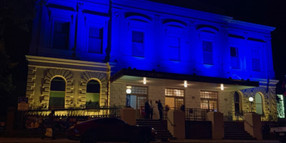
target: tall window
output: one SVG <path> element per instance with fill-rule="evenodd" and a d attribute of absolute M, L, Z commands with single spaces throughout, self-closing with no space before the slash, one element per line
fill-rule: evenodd
<path fill-rule="evenodd" d="M 256 113 L 262 115 L 263 113 L 263 103 L 262 96 L 258 93 L 256 93 L 255 96 L 255 101 L 256 109 Z"/>
<path fill-rule="evenodd" d="M 89 108 L 98 108 L 100 105 L 99 106 L 100 90 L 100 84 L 99 82 L 95 80 L 92 80 L 88 82 L 87 86 L 86 101 L 86 107 Z"/>
<path fill-rule="evenodd" d="M 231 61 L 231 68 L 234 69 L 240 69 L 240 65 L 238 52 L 238 48 L 234 47 L 230 47 L 230 51 Z"/>
<path fill-rule="evenodd" d="M 213 65 L 213 43 L 209 41 L 203 41 L 203 62 L 204 64 Z"/>
<path fill-rule="evenodd" d="M 201 105 L 201 109 L 206 109 L 216 111 L 219 109 L 217 107 L 218 103 L 217 105 L 218 101 L 218 92 L 210 91 L 200 91 Z"/>
<path fill-rule="evenodd" d="M 234 101 L 235 115 L 240 115 L 242 113 L 242 109 L 241 100 L 240 96 L 238 92 L 235 92 L 234 95 Z"/>
<path fill-rule="evenodd" d="M 132 31 L 132 55 L 138 57 L 144 57 L 144 32 L 138 31 Z"/>
<path fill-rule="evenodd" d="M 173 61 L 179 61 L 180 59 L 180 38 L 178 37 L 176 37 L 172 36 L 174 37 L 169 37 L 167 43 L 168 41 L 169 53 L 169 59 Z"/>
<path fill-rule="evenodd" d="M 180 109 L 180 108 L 184 103 L 184 90 L 180 89 L 165 89 L 165 105 L 167 105 L 172 109 Z"/>
<path fill-rule="evenodd" d="M 95 53 L 102 54 L 103 44 L 103 28 L 91 27 L 89 29 L 88 49 L 88 52 L 91 53 Z"/>
<path fill-rule="evenodd" d="M 64 50 L 68 49 L 69 38 L 69 34 L 70 24 L 69 22 L 65 22 L 55 21 L 54 24 L 54 29 L 53 44 L 53 48 L 58 49 L 64 49 Z"/>
<path fill-rule="evenodd" d="M 131 93 L 126 95 L 126 106 L 133 107 L 131 108 L 137 109 L 141 109 L 141 111 L 144 111 L 144 105 L 147 100 L 147 96 L 148 92 L 147 87 L 133 86 L 127 86 L 126 88 L 131 90 Z"/>
<path fill-rule="evenodd" d="M 66 84 L 64 79 L 59 77 L 54 78 L 51 82 L 50 92 L 49 109 L 62 109 L 64 108 L 65 100 L 65 88 Z"/>
<path fill-rule="evenodd" d="M 261 70 L 260 56 L 260 52 L 259 49 L 253 49 L 252 52 L 252 70 L 258 72 L 262 71 Z"/>

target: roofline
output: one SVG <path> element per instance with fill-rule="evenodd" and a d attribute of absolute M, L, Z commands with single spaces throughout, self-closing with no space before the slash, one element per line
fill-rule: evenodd
<path fill-rule="evenodd" d="M 228 84 L 241 85 L 250 86 L 254 86 L 258 87 L 259 86 L 259 82 L 247 80 L 237 80 L 224 78 L 210 77 L 204 76 L 200 76 L 193 74 L 194 75 L 179 74 L 162 72 L 150 71 L 139 70 L 133 69 L 124 69 L 126 68 L 122 69 L 118 72 L 111 76 L 111 77 L 110 81 L 113 82 L 125 75 L 132 76 L 136 76 L 154 78 L 165 79 L 180 80 L 184 80 L 200 82 L 219 83 Z"/>

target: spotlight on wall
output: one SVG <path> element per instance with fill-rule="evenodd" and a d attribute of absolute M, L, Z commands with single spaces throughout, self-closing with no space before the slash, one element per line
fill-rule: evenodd
<path fill-rule="evenodd" d="M 145 85 L 147 82 L 147 78 L 145 77 L 143 77 L 143 84 Z"/>
<path fill-rule="evenodd" d="M 187 88 L 188 86 L 187 80 L 184 80 L 184 87 Z"/>
<path fill-rule="evenodd" d="M 220 84 L 220 89 L 223 90 L 224 90 L 224 84 Z"/>

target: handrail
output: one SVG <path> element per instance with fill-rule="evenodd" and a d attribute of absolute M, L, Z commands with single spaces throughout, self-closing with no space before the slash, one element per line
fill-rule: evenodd
<path fill-rule="evenodd" d="M 172 122 L 168 117 L 167 115 L 166 117 L 167 121 L 171 124 L 171 126 L 175 127 L 176 126 L 174 122 L 173 124 Z"/>

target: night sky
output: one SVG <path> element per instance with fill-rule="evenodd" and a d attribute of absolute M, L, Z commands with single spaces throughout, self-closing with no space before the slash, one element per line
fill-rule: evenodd
<path fill-rule="evenodd" d="M 276 79 L 281 79 L 286 73 L 286 6 L 282 0 L 223 0 L 153 0 L 151 1 L 175 5 L 188 8 L 209 12 L 220 14 L 233 17 L 234 19 L 249 22 L 270 26 L 277 27 L 272 33 L 272 47 L 274 64 L 274 68 L 276 75 Z"/>

